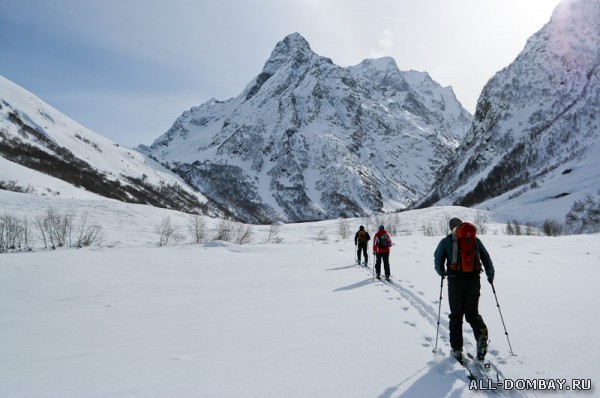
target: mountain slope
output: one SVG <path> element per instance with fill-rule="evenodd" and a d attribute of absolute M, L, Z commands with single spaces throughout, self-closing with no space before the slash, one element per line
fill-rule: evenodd
<path fill-rule="evenodd" d="M 212 100 L 182 114 L 168 131 L 151 145 L 139 148 L 183 176 L 205 195 L 226 206 L 239 218 L 251 222 L 268 222 L 278 219 L 286 221 L 305 221 L 401 209 L 418 199 L 429 189 L 436 173 L 452 155 L 460 137 L 467 131 L 471 117 L 458 102 L 450 88 L 442 88 L 425 74 L 414 72 L 400 72 L 392 58 L 368 60 L 354 67 L 342 68 L 333 64 L 330 59 L 315 54 L 302 36 L 295 32 L 278 43 L 260 74 L 235 98 L 225 101 Z"/>
<path fill-rule="evenodd" d="M 600 124 L 597 114 L 600 104 L 600 5 L 597 0 L 563 1 L 555 10 L 550 22 L 529 39 L 523 51 L 511 65 L 496 74 L 485 87 L 479 99 L 473 124 L 457 158 L 445 168 L 435 188 L 421 204 L 446 203 L 483 207 L 537 221 L 550 215 L 537 209 L 551 206 L 555 217 L 563 217 L 573 203 L 590 194 L 597 198 L 600 188 L 599 162 Z"/>
<path fill-rule="evenodd" d="M 66 195 L 92 198 L 98 195 L 126 202 L 143 203 L 190 212 L 207 212 L 211 214 L 223 214 L 208 209 L 209 201 L 189 187 L 178 177 L 138 152 L 118 145 L 78 124 L 19 86 L 0 76 L 0 184 L 0 188 L 41 194 Z"/>

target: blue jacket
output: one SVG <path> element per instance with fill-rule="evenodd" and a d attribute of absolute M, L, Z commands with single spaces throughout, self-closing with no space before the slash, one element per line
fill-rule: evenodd
<path fill-rule="evenodd" d="M 452 259 L 453 245 L 452 234 L 449 234 L 440 241 L 434 253 L 434 266 L 437 273 L 441 276 L 447 274 L 447 268 Z M 493 278 L 495 273 L 492 261 L 489 254 L 481 241 L 477 237 L 476 239 L 477 247 L 479 252 L 480 258 L 488 278 Z M 451 274 L 450 273 L 449 277 L 456 276 Z"/>

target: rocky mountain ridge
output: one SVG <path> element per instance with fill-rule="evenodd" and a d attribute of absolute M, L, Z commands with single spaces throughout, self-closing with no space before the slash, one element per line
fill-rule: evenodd
<path fill-rule="evenodd" d="M 357 67 L 341 68 L 327 58 L 315 54 L 302 36 L 294 32 L 277 44 L 262 70 L 237 97 L 226 101 L 212 100 L 181 114 L 170 130 L 149 146 L 139 148 L 180 175 L 206 196 L 224 205 L 240 219 L 251 222 L 318 220 L 343 216 L 361 216 L 375 212 L 395 211 L 408 207 L 428 190 L 437 172 L 448 161 L 471 122 L 471 116 L 458 102 L 451 88 L 442 88 L 425 73 L 400 71 L 392 58 L 362 61 Z"/>
<path fill-rule="evenodd" d="M 512 64 L 497 73 L 485 86 L 478 101 L 472 127 L 458 151 L 458 156 L 445 167 L 433 189 L 422 202 L 421 207 L 436 204 L 454 204 L 472 207 L 476 206 L 508 214 L 510 213 L 540 221 L 535 208 L 551 203 L 556 210 L 556 217 L 561 220 L 574 203 L 590 195 L 597 198 L 600 190 L 599 168 L 600 122 L 597 112 L 600 106 L 600 2 L 596 0 L 562 1 L 555 10 L 549 23 L 531 37 L 523 50 Z M 518 208 L 510 203 L 522 195 Z"/>

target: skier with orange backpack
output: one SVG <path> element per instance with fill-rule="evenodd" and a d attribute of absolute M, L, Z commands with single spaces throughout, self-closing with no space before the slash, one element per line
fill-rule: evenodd
<path fill-rule="evenodd" d="M 367 252 L 368 242 L 371 239 L 370 236 L 363 226 L 361 225 L 354 238 L 355 246 L 357 250 L 356 255 L 357 253 L 357 265 L 361 265 L 361 252 L 364 258 L 363 266 L 368 267 L 368 256 Z"/>
<path fill-rule="evenodd" d="M 493 283 L 495 271 L 489 254 L 481 241 L 476 236 L 476 228 L 472 223 L 463 222 L 457 218 L 453 218 L 448 222 L 451 233 L 440 241 L 434 253 L 434 264 L 436 272 L 443 278 L 448 277 L 448 290 L 450 313 L 449 317 L 450 341 L 453 356 L 460 362 L 462 362 L 463 337 L 462 332 L 463 316 L 472 327 L 477 344 L 477 358 L 483 360 L 487 352 L 488 330 L 479 312 L 478 307 L 480 292 L 480 279 L 479 275 L 482 271 L 482 263 L 485 270 L 489 283 Z"/>

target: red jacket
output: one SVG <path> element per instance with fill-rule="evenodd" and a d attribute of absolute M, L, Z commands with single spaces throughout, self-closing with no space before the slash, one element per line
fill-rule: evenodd
<path fill-rule="evenodd" d="M 373 241 L 373 252 L 376 253 L 389 253 L 391 248 L 392 244 L 391 236 L 388 234 L 386 230 L 379 230 L 375 235 Z M 383 248 L 379 247 L 379 238 L 382 234 L 386 234 L 388 236 L 389 244 L 388 248 Z"/>

